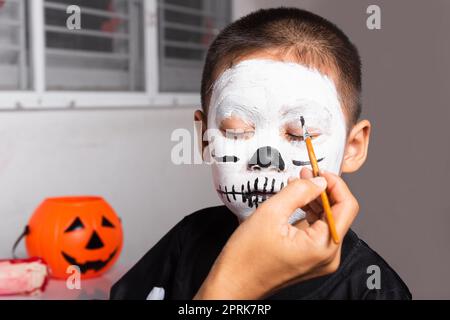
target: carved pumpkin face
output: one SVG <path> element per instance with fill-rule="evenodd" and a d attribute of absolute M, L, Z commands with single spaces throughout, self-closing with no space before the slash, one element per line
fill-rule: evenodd
<path fill-rule="evenodd" d="M 29 233 L 26 240 L 27 251 L 30 256 L 38 256 L 44 258 L 50 266 L 52 276 L 65 279 L 73 273 L 67 273 L 67 268 L 72 265 L 78 266 L 81 272 L 81 278 L 88 278 L 97 276 L 108 270 L 118 258 L 122 248 L 123 234 L 120 220 L 111 207 L 100 197 L 61 197 L 46 199 L 36 210 L 29 222 Z"/>

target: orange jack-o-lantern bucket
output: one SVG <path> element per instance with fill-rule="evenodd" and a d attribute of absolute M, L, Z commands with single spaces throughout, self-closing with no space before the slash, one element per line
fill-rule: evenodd
<path fill-rule="evenodd" d="M 73 265 L 77 266 L 81 272 L 81 278 L 89 278 L 97 276 L 108 270 L 118 258 L 122 248 L 123 240 L 123 233 L 120 220 L 113 210 L 103 198 L 94 196 L 74 196 L 72 197 L 58 197 L 46 199 L 36 210 L 31 218 L 27 227 L 26 242 L 26 247 L 29 255 L 41 257 L 49 264 L 52 277 L 65 279 L 74 272 L 68 272 L 68 267 Z"/>

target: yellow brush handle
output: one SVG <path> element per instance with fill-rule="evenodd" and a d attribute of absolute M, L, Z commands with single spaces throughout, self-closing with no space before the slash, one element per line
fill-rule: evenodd
<path fill-rule="evenodd" d="M 313 173 L 314 178 L 315 177 L 319 176 L 319 169 L 317 161 L 310 137 L 309 137 L 305 139 L 305 140 L 307 148 L 308 154 L 310 161 Z"/>
<path fill-rule="evenodd" d="M 339 244 L 340 240 L 335 227 L 335 223 L 328 197 L 326 191 L 323 191 L 320 196 L 321 196 L 322 203 L 332 238 L 335 243 Z M 319 169 L 317 159 L 315 155 L 310 136 L 309 138 L 308 136 L 305 141 L 314 177 L 319 177 Z"/>
<path fill-rule="evenodd" d="M 324 190 L 321 194 L 321 198 L 325 214 L 326 214 L 326 219 L 327 219 L 330 231 L 333 241 L 337 244 L 339 244 L 340 240 L 335 227 L 335 223 L 334 218 L 332 214 L 331 208 L 328 197 L 325 191 Z"/>

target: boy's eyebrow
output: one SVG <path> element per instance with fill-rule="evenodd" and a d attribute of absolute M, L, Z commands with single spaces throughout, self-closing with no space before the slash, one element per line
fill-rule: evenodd
<path fill-rule="evenodd" d="M 303 115 L 306 112 L 304 111 L 311 112 L 311 110 L 317 110 L 313 104 L 309 102 L 303 101 L 298 101 L 298 102 L 283 106 L 280 110 L 279 112 L 282 117 L 287 117 L 285 118 L 294 117 L 298 117 L 300 120 L 299 116 Z"/>
<path fill-rule="evenodd" d="M 263 117 L 260 112 L 260 111 L 256 106 L 249 104 L 244 103 L 241 101 L 237 101 L 231 96 L 227 96 L 221 101 L 216 109 L 217 114 L 216 117 L 217 119 L 221 118 L 225 118 L 234 115 L 247 119 L 252 120 L 253 123 L 261 121 Z"/>
<path fill-rule="evenodd" d="M 316 121 L 325 122 L 331 122 L 332 116 L 327 108 L 313 101 L 304 100 L 300 100 L 282 107 L 279 112 L 281 116 L 285 122 L 292 121 L 298 121 L 300 126 L 300 115 L 308 119 L 316 119 Z"/>

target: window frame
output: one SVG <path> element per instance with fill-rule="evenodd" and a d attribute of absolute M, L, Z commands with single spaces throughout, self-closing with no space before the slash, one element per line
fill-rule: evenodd
<path fill-rule="evenodd" d="M 159 46 L 158 41 L 157 0 L 143 0 L 143 20 L 145 69 L 144 73 L 145 81 L 145 91 L 77 91 L 73 90 L 63 91 L 50 91 L 45 89 L 45 74 L 46 70 L 45 59 L 45 41 L 44 0 L 27 0 L 29 8 L 28 12 L 29 51 L 29 63 L 32 70 L 30 78 L 31 89 L 21 90 L 0 90 L 0 109 L 6 110 L 25 109 L 43 109 L 104 108 L 130 108 L 187 107 L 200 106 L 200 93 L 159 92 Z"/>

